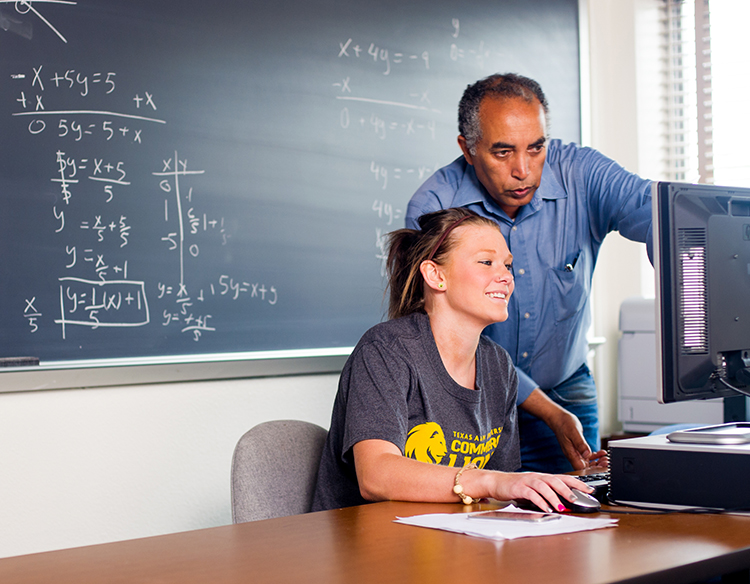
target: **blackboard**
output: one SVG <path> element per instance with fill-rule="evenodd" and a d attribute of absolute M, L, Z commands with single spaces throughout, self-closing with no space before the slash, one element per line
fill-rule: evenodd
<path fill-rule="evenodd" d="M 35 356 L 42 365 L 209 357 L 216 355 L 351 348 L 365 330 L 383 318 L 382 234 L 403 225 L 404 208 L 411 194 L 433 171 L 457 157 L 456 105 L 466 84 L 496 71 L 516 71 L 538 79 L 549 96 L 553 136 L 579 140 L 578 0 L 365 1 L 117 0 L 0 3 L 1 106 L 0 210 L 0 357 Z"/>

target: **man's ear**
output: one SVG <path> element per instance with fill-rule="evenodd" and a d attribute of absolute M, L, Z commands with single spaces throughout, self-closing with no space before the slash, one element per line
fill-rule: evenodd
<path fill-rule="evenodd" d="M 427 286 L 436 291 L 443 291 L 445 288 L 445 281 L 440 266 L 431 260 L 424 260 L 420 266 L 420 271 Z"/>
<path fill-rule="evenodd" d="M 466 141 L 465 136 L 459 135 L 457 139 L 459 146 L 462 151 L 465 158 L 468 164 L 473 165 L 473 161 L 471 152 Z"/>

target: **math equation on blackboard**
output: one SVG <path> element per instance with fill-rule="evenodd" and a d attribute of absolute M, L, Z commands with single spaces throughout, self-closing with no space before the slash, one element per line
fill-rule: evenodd
<path fill-rule="evenodd" d="M 122 76 L 112 70 L 57 69 L 41 62 L 27 70 L 16 70 L 11 77 L 16 106 L 11 117 L 30 135 L 41 140 L 36 154 L 39 172 L 53 185 L 55 196 L 48 208 L 38 210 L 51 216 L 52 232 L 41 235 L 55 243 L 60 261 L 55 275 L 56 305 L 40 300 L 49 297 L 49 291 L 29 289 L 20 308 L 32 335 L 51 323 L 58 327 L 62 340 L 67 338 L 72 327 L 85 327 L 91 329 L 141 327 L 154 323 L 166 328 L 176 328 L 195 341 L 218 330 L 211 305 L 217 301 L 260 302 L 274 307 L 279 301 L 279 291 L 273 283 L 255 280 L 242 273 L 217 273 L 213 281 L 192 285 L 191 272 L 206 270 L 199 260 L 206 247 L 227 246 L 233 235 L 225 218 L 193 182 L 208 171 L 195 166 L 177 150 L 159 156 L 143 155 L 138 148 L 153 152 L 144 146 L 170 120 L 160 111 L 158 95 L 147 88 L 127 90 Z M 135 240 L 169 265 L 162 278 L 146 280 L 138 274 L 153 272 L 141 269 L 142 254 L 127 255 Z M 144 197 L 135 187 L 148 189 L 147 198 L 160 201 L 161 220 L 156 224 L 151 216 L 146 226 L 140 208 L 132 203 Z M 122 142 L 130 142 L 131 148 L 123 148 Z M 111 104 L 127 104 L 117 108 Z"/>

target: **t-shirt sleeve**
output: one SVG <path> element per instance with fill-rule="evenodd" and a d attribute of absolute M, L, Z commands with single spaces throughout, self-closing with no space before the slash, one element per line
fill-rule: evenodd
<path fill-rule="evenodd" d="M 411 381 L 410 367 L 398 356 L 393 348 L 386 346 L 382 343 L 373 341 L 360 346 L 352 358 L 351 367 L 348 373 L 348 397 L 346 407 L 342 455 L 346 457 L 357 442 L 370 439 L 378 439 L 390 442 L 397 446 L 403 454 L 408 430 L 408 414 L 407 397 Z"/>

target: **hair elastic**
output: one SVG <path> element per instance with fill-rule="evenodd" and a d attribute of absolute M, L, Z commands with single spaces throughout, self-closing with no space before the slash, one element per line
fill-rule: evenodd
<path fill-rule="evenodd" d="M 432 260 L 435 255 L 444 241 L 452 230 L 454 229 L 464 221 L 472 215 L 466 215 L 453 223 L 445 230 L 435 246 L 431 252 L 427 260 L 428 261 Z"/>

